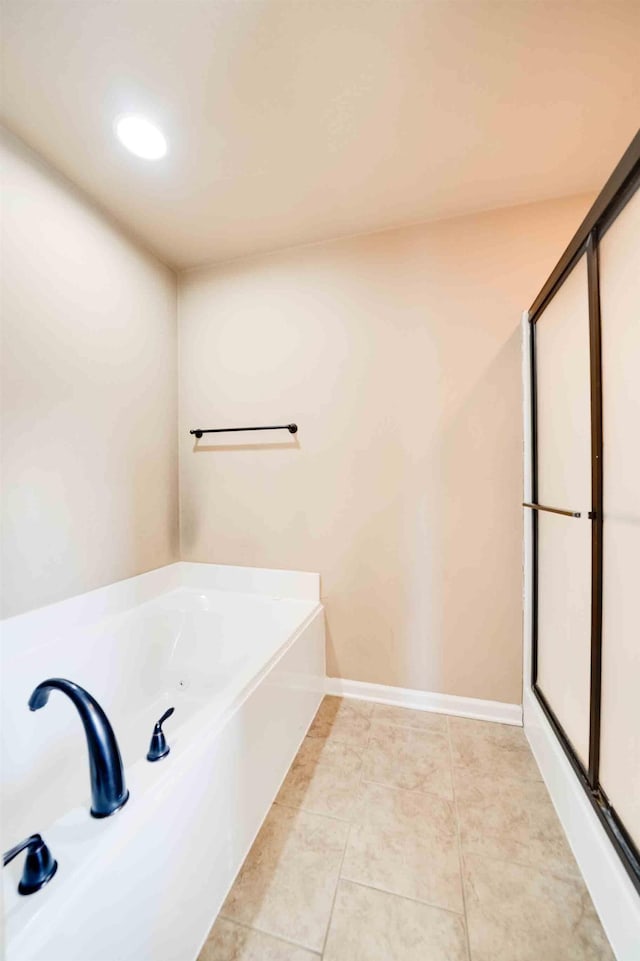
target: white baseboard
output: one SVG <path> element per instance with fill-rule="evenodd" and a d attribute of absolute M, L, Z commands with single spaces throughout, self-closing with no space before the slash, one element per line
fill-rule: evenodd
<path fill-rule="evenodd" d="M 520 726 L 522 725 L 522 709 L 520 705 L 453 695 L 434 693 L 417 690 L 331 677 L 326 678 L 326 693 L 339 696 L 372 701 L 395 706 L 459 716 Z"/>
<path fill-rule="evenodd" d="M 586 796 L 533 693 L 529 689 L 524 696 L 524 727 L 535 757 L 602 924 L 618 961 L 638 961 L 640 957 L 640 898 L 604 830 L 589 800 Z"/>

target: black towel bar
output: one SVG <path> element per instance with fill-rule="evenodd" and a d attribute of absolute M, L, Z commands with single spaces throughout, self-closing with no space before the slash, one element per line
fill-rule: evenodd
<path fill-rule="evenodd" d="M 195 436 L 196 438 L 200 438 L 207 433 L 230 432 L 236 432 L 262 430 L 275 430 L 286 429 L 293 435 L 299 430 L 295 422 L 290 424 L 266 426 L 242 427 L 207 429 L 196 429 L 190 430 L 190 434 Z"/>

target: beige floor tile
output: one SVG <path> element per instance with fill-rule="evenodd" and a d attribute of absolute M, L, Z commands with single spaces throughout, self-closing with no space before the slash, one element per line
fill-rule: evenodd
<path fill-rule="evenodd" d="M 338 741 L 306 737 L 291 767 L 277 798 L 280 803 L 318 813 L 346 819 L 350 818 L 357 800 L 362 764 L 362 750 Z"/>
<path fill-rule="evenodd" d="M 380 704 L 374 704 L 372 718 L 374 722 L 380 721 L 388 724 L 413 728 L 434 733 L 447 734 L 447 719 L 446 715 L 436 713 Z"/>
<path fill-rule="evenodd" d="M 454 768 L 462 768 L 471 776 L 528 780 L 541 780 L 541 775 L 521 728 L 489 722 L 481 722 L 458 718 L 449 718 L 450 735 Z"/>
<path fill-rule="evenodd" d="M 317 951 L 321 950 L 328 923 L 349 826 L 337 820 L 274 804 L 221 910 L 221 916 L 234 920 Z"/>
<path fill-rule="evenodd" d="M 370 720 L 373 709 L 373 703 L 351 699 L 344 699 L 332 696 L 326 696 L 321 704 L 319 709 L 308 733 L 309 737 L 330 739 L 356 747 L 365 747 L 369 738 Z"/>
<path fill-rule="evenodd" d="M 471 737 L 483 739 L 506 746 L 528 748 L 528 743 L 522 727 L 518 726 L 486 721 L 480 721 L 468 718 L 448 716 L 449 731 L 453 743 L 460 739 L 465 740 Z"/>
<path fill-rule="evenodd" d="M 365 783 L 362 787 L 358 806 L 347 844 L 342 871 L 342 877 L 457 912 L 463 912 L 462 887 L 455 815 L 452 803 L 438 797 Z"/>
<path fill-rule="evenodd" d="M 441 736 L 411 729 L 376 723 L 372 727 L 368 745 L 363 758 L 363 778 L 391 787 L 420 791 L 452 799 L 453 793 L 448 739 Z"/>
<path fill-rule="evenodd" d="M 230 921 L 218 918 L 199 956 L 197 961 L 318 961 L 320 955 L 290 944 L 266 934 L 240 926 Z"/>
<path fill-rule="evenodd" d="M 345 881 L 340 881 L 323 961 L 468 961 L 463 917 L 442 910 Z"/>
<path fill-rule="evenodd" d="M 468 928 L 473 961 L 585 961 L 615 961 L 583 881 L 575 879 L 562 878 L 508 862 L 465 855 L 465 890 Z"/>
<path fill-rule="evenodd" d="M 463 852 L 514 861 L 564 876 L 580 877 L 580 873 L 546 789 L 542 781 L 483 778 L 470 774 L 463 768 L 454 772 L 454 783 Z"/>

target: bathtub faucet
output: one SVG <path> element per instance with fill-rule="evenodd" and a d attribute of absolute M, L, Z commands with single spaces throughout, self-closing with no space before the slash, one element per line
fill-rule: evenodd
<path fill-rule="evenodd" d="M 114 813 L 124 805 L 130 796 L 125 783 L 123 765 L 117 741 L 113 730 L 105 713 L 96 700 L 84 689 L 72 681 L 61 678 L 50 678 L 39 684 L 32 693 L 28 703 L 31 711 L 35 711 L 46 705 L 51 690 L 58 690 L 67 695 L 77 710 L 84 727 L 88 748 L 92 798 L 91 815 L 96 818 L 104 818 Z"/>

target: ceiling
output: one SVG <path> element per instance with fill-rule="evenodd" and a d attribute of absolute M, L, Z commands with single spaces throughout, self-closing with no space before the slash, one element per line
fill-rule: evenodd
<path fill-rule="evenodd" d="M 5 123 L 171 266 L 181 268 L 287 246 L 600 188 L 634 134 L 640 117 L 640 0 L 505 0 L 80 0 L 3 0 L 3 111 Z M 128 112 L 143 114 L 159 123 L 170 140 L 170 153 L 155 164 L 128 155 L 112 134 L 114 118 Z"/>

